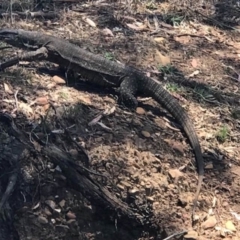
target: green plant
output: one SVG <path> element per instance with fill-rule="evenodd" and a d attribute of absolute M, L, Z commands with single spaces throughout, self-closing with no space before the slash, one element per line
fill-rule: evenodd
<path fill-rule="evenodd" d="M 157 6 L 155 0 L 153 0 L 149 1 L 146 5 L 146 8 L 152 10 L 158 9 L 157 8 Z"/>
<path fill-rule="evenodd" d="M 216 99 L 213 94 L 212 95 L 208 89 L 201 88 L 199 87 L 195 87 L 194 90 L 195 93 L 201 97 L 199 98 L 205 101 L 213 103 L 216 102 Z"/>
<path fill-rule="evenodd" d="M 173 66 L 169 64 L 170 65 L 160 66 L 158 67 L 159 71 L 163 73 L 164 74 L 170 74 L 175 75 L 173 74 L 177 73 L 177 69 Z"/>
<path fill-rule="evenodd" d="M 59 96 L 64 99 L 67 100 L 69 98 L 68 93 L 64 92 L 59 92 Z"/>
<path fill-rule="evenodd" d="M 110 60 L 114 60 L 115 59 L 113 54 L 109 52 L 106 52 L 104 56 L 106 59 Z"/>
<path fill-rule="evenodd" d="M 173 26 L 179 26 L 183 20 L 185 18 L 182 16 L 174 16 L 170 18 L 170 22 L 171 22 Z"/>
<path fill-rule="evenodd" d="M 176 92 L 180 90 L 178 89 L 180 89 L 178 85 L 174 83 L 169 83 L 166 85 L 166 89 L 171 92 Z"/>
<path fill-rule="evenodd" d="M 226 141 L 229 133 L 228 130 L 227 126 L 225 125 L 223 126 L 219 129 L 219 130 L 216 135 L 218 141 L 222 143 Z"/>

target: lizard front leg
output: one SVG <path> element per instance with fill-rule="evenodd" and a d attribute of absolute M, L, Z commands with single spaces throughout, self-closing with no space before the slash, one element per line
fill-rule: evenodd
<path fill-rule="evenodd" d="M 138 90 L 138 87 L 137 82 L 135 78 L 130 76 L 127 76 L 123 78 L 123 81 L 122 81 L 118 90 L 120 93 L 120 99 L 123 104 L 127 107 L 132 109 L 136 109 L 138 102 L 135 96 Z"/>
<path fill-rule="evenodd" d="M 34 51 L 30 51 L 25 53 L 22 53 L 15 57 L 13 57 L 6 61 L 2 63 L 0 63 L 0 71 L 17 64 L 20 62 L 18 61 L 31 61 L 42 60 L 46 60 L 48 57 L 48 50 L 44 47 L 42 47 Z"/>

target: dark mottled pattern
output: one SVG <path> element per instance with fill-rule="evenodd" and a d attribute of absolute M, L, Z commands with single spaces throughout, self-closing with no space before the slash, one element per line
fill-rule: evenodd
<path fill-rule="evenodd" d="M 0 39 L 3 39 L 13 45 L 32 49 L 36 49 L 45 46 L 48 53 L 46 57 L 46 60 L 63 65 L 68 69 L 72 69 L 81 73 L 81 75 L 93 83 L 98 85 L 110 87 L 115 87 L 119 88 L 122 101 L 126 106 L 137 107 L 137 102 L 135 95 L 139 92 L 143 92 L 154 99 L 161 104 L 179 121 L 187 135 L 193 148 L 197 161 L 198 165 L 199 181 L 197 189 L 196 199 L 197 199 L 203 179 L 204 167 L 200 144 L 192 122 L 183 107 L 181 107 L 177 100 L 172 96 L 155 80 L 146 76 L 140 71 L 134 68 L 129 67 L 122 64 L 107 60 L 107 59 L 84 50 L 73 44 L 72 44 L 65 40 L 37 32 L 18 30 L 4 29 L 0 31 Z"/>

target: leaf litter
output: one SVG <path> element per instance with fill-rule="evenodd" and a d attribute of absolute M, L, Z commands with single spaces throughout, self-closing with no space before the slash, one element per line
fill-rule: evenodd
<path fill-rule="evenodd" d="M 151 21 L 133 14 L 128 22 L 123 22 L 124 30 L 134 31 L 134 35 L 127 36 L 123 34 L 122 27 L 112 21 L 113 26 L 106 21 L 102 29 L 97 20 L 97 13 L 87 7 L 83 8 L 84 16 L 80 19 L 78 14 L 69 11 L 67 16 L 73 20 L 68 22 L 61 20 L 48 23 L 54 27 L 49 33 L 57 32 L 61 36 L 68 35 L 72 38 L 81 39 L 83 46 L 103 55 L 107 52 L 115 51 L 116 60 L 137 66 L 147 72 L 152 77 L 160 78 L 151 70 L 171 64 L 177 67 L 182 74 L 160 77 L 161 82 L 165 87 L 171 79 L 175 80 L 185 76 L 190 81 L 196 81 L 196 88 L 192 89 L 187 85 L 174 96 L 178 95 L 184 99 L 183 104 L 193 121 L 203 149 L 207 156 L 205 161 L 213 167 L 206 171 L 205 184 L 199 203 L 199 226 L 202 231 L 189 230 L 186 236 L 195 237 L 199 235 L 208 238 L 221 239 L 230 235 L 239 236 L 238 226 L 233 223 L 235 218 L 240 211 L 237 207 L 239 201 L 233 197 L 239 195 L 239 181 L 238 170 L 240 163 L 239 155 L 240 143 L 237 133 L 239 129 L 239 122 L 231 118 L 228 110 L 232 107 L 219 102 L 217 106 L 203 100 L 201 90 L 197 88 L 199 82 L 211 86 L 222 94 L 233 93 L 239 94 L 238 79 L 240 75 L 236 72 L 227 72 L 222 63 L 229 65 L 231 69 L 238 69 L 239 45 L 236 38 L 228 32 L 197 21 L 186 21 L 177 26 L 170 27 L 159 22 Z M 87 146 L 88 153 L 92 160 L 90 165 L 100 172 L 109 174 L 116 184 L 116 196 L 127 202 L 127 195 L 132 194 L 135 203 L 128 203 L 142 211 L 148 205 L 153 206 L 153 221 L 160 226 L 170 235 L 180 229 L 191 228 L 189 216 L 191 201 L 180 207 L 179 203 L 182 193 L 186 194 L 186 198 L 194 195 L 196 184 L 195 166 L 189 165 L 189 161 L 195 161 L 191 153 L 191 148 L 183 135 L 177 129 L 177 124 L 168 116 L 160 117 L 153 109 L 160 107 L 150 98 L 143 106 L 144 111 L 138 108 L 136 113 L 127 114 L 118 107 L 108 115 L 92 115 L 86 123 L 82 120 L 83 128 L 94 127 L 94 129 L 88 129 L 89 133 L 86 138 L 79 134 L 78 140 Z M 90 93 L 82 90 L 78 91 L 69 87 L 60 79 L 55 76 L 47 79 L 42 76 L 32 73 L 36 79 L 30 85 L 26 84 L 24 91 L 29 98 L 26 102 L 19 100 L 18 111 L 32 119 L 39 119 L 40 115 L 47 112 L 44 106 L 50 101 L 57 106 L 68 106 L 74 103 L 82 103 L 93 107 L 92 112 L 97 108 L 99 112 L 111 108 L 113 103 L 117 105 L 115 99 L 106 95 Z M 14 81 L 9 80 L 3 84 L 6 108 L 12 111 L 15 107 L 15 102 L 13 94 L 16 90 L 14 86 Z M 217 197 L 218 201 L 227 201 L 231 209 L 236 208 L 236 212 L 220 205 L 216 204 L 211 216 L 200 218 L 212 207 L 210 194 Z M 220 143 L 215 136 L 217 131 L 221 128 L 223 122 L 227 124 L 231 130 L 224 143 Z M 153 13 L 157 11 L 170 11 L 171 7 L 166 3 L 158 3 L 151 11 L 147 5 L 148 12 Z M 50 85 L 47 99 L 44 90 L 37 95 L 31 90 L 41 88 L 56 81 L 56 85 Z M 35 29 L 37 25 L 19 21 L 16 26 L 27 29 Z M 218 230 L 213 231 L 218 227 L 232 230 L 222 237 Z M 122 6 L 120 2 L 115 11 L 124 17 Z M 139 12 L 147 10 L 143 3 L 137 6 Z M 229 164 L 234 163 L 231 170 L 237 177 L 229 176 Z M 99 2 L 94 4 L 96 8 L 105 4 Z M 228 188 L 227 193 L 220 183 L 224 183 Z M 71 213 L 73 220 L 77 216 L 74 212 L 66 211 Z M 112 239 L 115 234 L 109 234 L 107 239 Z M 232 82 L 230 77 L 235 77 L 236 81 Z M 180 171 L 180 166 L 188 166 Z M 222 221 L 217 221 L 219 213 Z M 45 27 L 37 29 L 47 31 Z M 130 12 L 134 9 L 129 4 Z M 79 124 L 78 131 L 83 130 Z M 76 32 L 76 24 L 80 30 Z M 35 101 L 37 106 L 30 104 Z M 47 222 L 44 217 L 43 224 Z M 215 154 L 210 153 L 214 149 Z M 174 223 L 173 227 L 168 223 Z"/>

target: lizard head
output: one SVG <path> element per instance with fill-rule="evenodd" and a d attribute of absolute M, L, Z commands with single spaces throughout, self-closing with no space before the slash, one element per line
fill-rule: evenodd
<path fill-rule="evenodd" d="M 32 31 L 27 31 L 20 29 L 1 29 L 0 32 L 0 40 L 4 40 L 4 42 L 6 42 L 12 45 L 12 46 L 31 49 L 36 49 L 42 46 L 43 45 L 43 41 L 41 33 Z"/>

